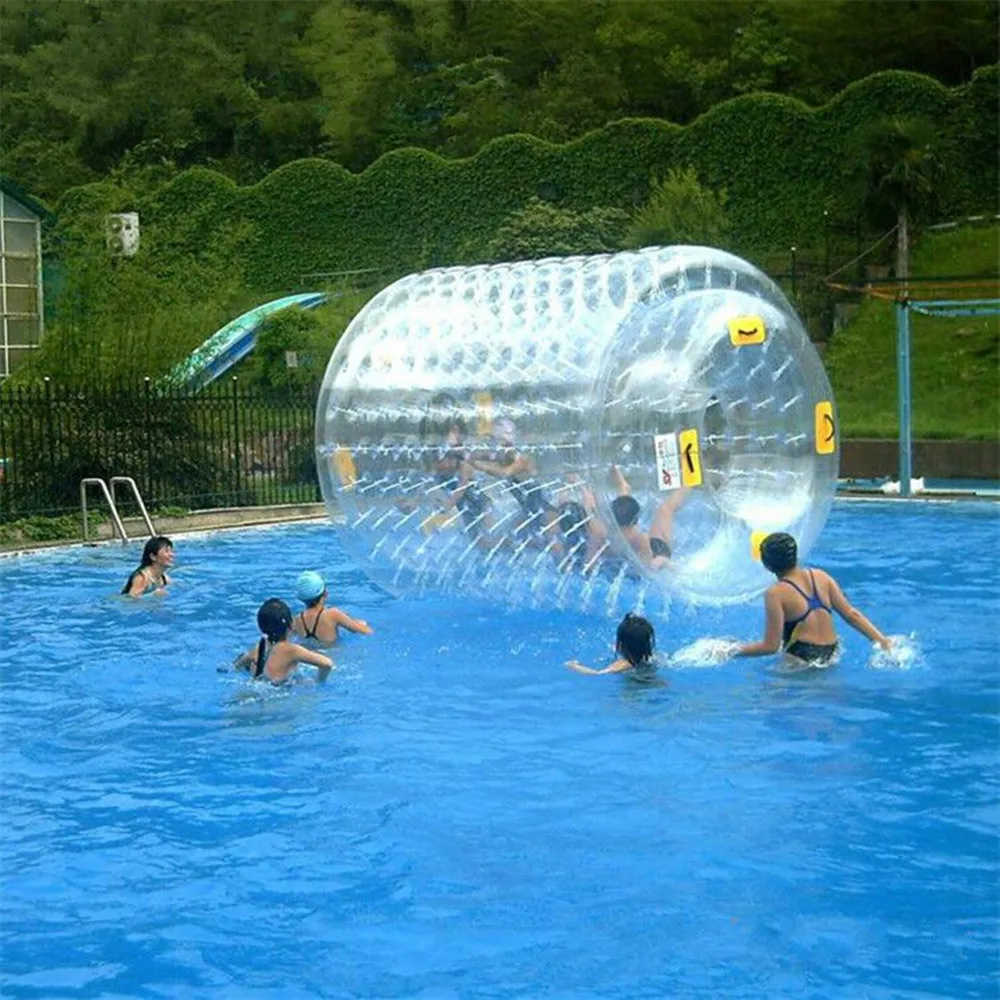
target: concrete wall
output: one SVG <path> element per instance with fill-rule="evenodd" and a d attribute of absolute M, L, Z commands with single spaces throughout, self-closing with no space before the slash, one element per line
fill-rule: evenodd
<path fill-rule="evenodd" d="M 913 477 L 1000 480 L 1000 441 L 968 441 L 923 440 L 913 442 Z M 867 479 L 889 476 L 898 480 L 898 442 L 894 439 L 847 439 L 842 444 L 840 476 L 846 478 Z"/>

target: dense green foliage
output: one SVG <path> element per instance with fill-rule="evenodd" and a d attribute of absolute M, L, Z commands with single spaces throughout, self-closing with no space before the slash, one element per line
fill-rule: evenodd
<path fill-rule="evenodd" d="M 1000 435 L 1000 397 L 997 374 L 1000 369 L 1000 317 L 933 317 L 911 314 L 911 338 L 914 435 L 920 438 L 968 438 L 997 439 Z M 874 299 L 863 302 L 854 320 L 834 337 L 825 359 L 838 404 L 843 432 L 848 437 L 895 437 L 897 430 L 895 306 L 890 302 Z M 1000 228 L 994 227 L 927 234 L 916 247 L 913 260 L 913 276 L 960 275 L 995 276 L 1000 255 Z"/>
<path fill-rule="evenodd" d="M 629 247 L 664 246 L 679 244 L 709 246 L 722 246 L 726 244 L 729 222 L 725 209 L 727 198 L 725 190 L 714 192 L 701 185 L 695 171 L 690 169 L 669 169 L 665 179 L 654 186 L 648 202 L 636 214 L 626 238 Z"/>
<path fill-rule="evenodd" d="M 461 262 L 472 248 L 485 248 L 504 222 L 536 196 L 578 213 L 602 206 L 632 211 L 647 200 L 652 182 L 672 167 L 692 167 L 707 188 L 726 191 L 732 248 L 745 252 L 776 247 L 816 245 L 826 210 L 833 221 L 853 224 L 861 208 L 854 182 L 856 168 L 846 155 L 858 130 L 887 115 L 919 115 L 937 128 L 939 156 L 945 179 L 937 211 L 945 217 L 994 207 L 997 195 L 997 69 L 980 70 L 971 84 L 950 90 L 927 78 L 905 73 L 882 73 L 850 87 L 826 106 L 814 110 L 787 98 L 757 94 L 726 102 L 684 128 L 655 120 L 622 120 L 561 146 L 522 135 L 500 138 L 467 160 L 451 161 L 414 148 L 388 153 L 359 175 L 323 159 L 302 160 L 285 166 L 251 187 L 241 188 L 218 173 L 194 167 L 149 194 L 111 183 L 71 190 L 59 205 L 61 230 L 69 241 L 94 228 L 102 210 L 137 208 L 142 219 L 144 266 L 158 273 L 208 257 L 225 245 L 231 272 L 239 269 L 246 284 L 256 290 L 282 290 L 301 285 L 305 274 L 374 268 L 392 275 L 436 264 Z"/>
<path fill-rule="evenodd" d="M 623 246 L 623 235 L 630 218 L 624 210 L 610 208 L 595 208 L 581 212 L 556 207 L 533 196 L 523 208 L 515 212 L 501 223 L 494 237 L 486 244 L 485 253 L 481 254 L 477 246 L 470 247 L 464 256 L 471 260 L 482 259 L 485 263 L 559 256 L 613 252 Z"/>
<path fill-rule="evenodd" d="M 0 141 L 4 171 L 31 192 L 54 201 L 70 186 L 110 176 L 148 186 L 192 165 L 210 166 L 242 183 L 252 183 L 283 164 L 307 157 L 328 157 L 357 172 L 392 150 L 416 146 L 451 157 L 472 155 L 492 139 L 519 132 L 560 144 L 621 118 L 654 117 L 686 125 L 727 98 L 764 91 L 819 106 L 872 72 L 903 69 L 926 74 L 946 85 L 967 83 L 976 68 L 998 61 L 998 8 L 992 0 L 897 2 L 893 0 L 630 0 L 621 3 L 572 0 L 285 0 L 98 0 L 58 3 L 41 0 L 2 0 L 0 44 Z"/>
<path fill-rule="evenodd" d="M 713 214 L 718 243 L 774 269 L 771 253 L 794 246 L 817 257 L 837 230 L 852 230 L 864 211 L 865 193 L 858 185 L 857 137 L 886 117 L 918 116 L 935 128 L 935 161 L 944 180 L 937 188 L 936 212 L 944 217 L 995 209 L 997 193 L 997 67 L 979 70 L 971 84 L 949 90 L 930 79 L 906 73 L 882 73 L 852 86 L 823 108 L 813 109 L 784 97 L 756 93 L 721 104 L 686 127 L 643 118 L 619 121 L 560 146 L 521 134 L 495 140 L 470 159 L 451 161 L 417 148 L 388 153 L 359 175 L 325 159 L 304 159 L 283 167 L 253 186 L 241 187 L 218 172 L 195 166 L 152 188 L 125 176 L 72 189 L 58 203 L 58 221 L 47 237 L 67 275 L 41 350 L 17 378 L 46 374 L 62 379 L 113 375 L 126 380 L 164 372 L 222 324 L 253 304 L 297 288 L 326 287 L 331 275 L 363 271 L 359 300 L 399 275 L 431 266 L 525 256 L 616 249 L 627 245 L 627 224 L 664 207 L 649 197 L 661 177 L 698 177 L 698 190 L 717 203 L 725 190 L 725 216 Z M 103 246 L 102 220 L 106 211 L 138 210 L 143 238 L 136 258 L 113 260 Z M 830 312 L 819 288 L 799 283 L 795 295 L 809 322 Z M 341 319 L 327 333 L 332 343 L 344 325 Z"/>
<path fill-rule="evenodd" d="M 264 393 L 280 397 L 289 389 L 310 389 L 319 384 L 333 350 L 342 333 L 367 300 L 368 293 L 345 283 L 330 289 L 330 300 L 321 307 L 310 310 L 288 308 L 272 316 L 259 330 L 254 351 L 232 370 L 242 384 L 254 387 Z M 289 367 L 288 352 L 294 353 L 294 367 Z"/>

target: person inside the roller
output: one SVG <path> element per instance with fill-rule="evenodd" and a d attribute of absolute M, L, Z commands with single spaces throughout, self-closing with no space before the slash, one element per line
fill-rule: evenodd
<path fill-rule="evenodd" d="M 537 478 L 537 469 L 533 460 L 516 448 L 516 428 L 511 420 L 504 418 L 496 421 L 493 430 L 499 447 L 490 458 L 472 458 L 469 463 L 477 470 L 507 482 L 509 495 L 517 502 L 536 531 L 543 532 L 553 526 L 558 516 Z"/>
<path fill-rule="evenodd" d="M 248 671 L 253 679 L 264 680 L 276 685 L 286 683 L 297 670 L 299 664 L 303 663 L 317 667 L 319 680 L 325 680 L 333 664 L 331 659 L 317 651 L 308 649 L 289 640 L 293 618 L 287 603 L 277 598 L 270 598 L 261 605 L 257 614 L 257 623 L 262 636 L 257 645 L 239 656 L 233 664 L 235 669 Z"/>
<path fill-rule="evenodd" d="M 554 507 L 555 518 L 554 525 L 558 531 L 558 537 L 553 549 L 553 554 L 559 567 L 588 573 L 594 569 L 607 546 L 608 528 L 599 515 L 593 490 L 576 475 L 572 475 L 567 478 L 564 490 L 568 491 L 568 498 Z"/>
<path fill-rule="evenodd" d="M 671 491 L 667 498 L 657 506 L 648 532 L 643 531 L 639 525 L 641 506 L 632 494 L 631 488 L 618 466 L 612 466 L 611 474 L 613 484 L 617 494 L 611 505 L 612 514 L 623 538 L 645 566 L 655 572 L 664 568 L 671 558 L 674 519 L 677 511 L 684 503 L 688 491 L 683 488 Z"/>
<path fill-rule="evenodd" d="M 339 608 L 325 605 L 328 593 L 324 578 L 315 571 L 305 570 L 298 578 L 296 585 L 296 594 L 306 607 L 293 620 L 292 631 L 303 638 L 322 646 L 330 646 L 336 643 L 340 627 L 354 633 L 372 635 L 373 630 L 365 620 L 353 618 Z"/>
<path fill-rule="evenodd" d="M 761 562 L 778 579 L 765 593 L 765 632 L 763 640 L 739 646 L 735 656 L 757 656 L 775 654 L 781 649 L 797 663 L 818 667 L 829 665 L 837 654 L 838 642 L 833 616 L 834 610 L 850 625 L 874 643 L 888 651 L 891 641 L 875 627 L 862 612 L 851 605 L 836 581 L 822 569 L 799 567 L 796 541 L 790 534 L 779 532 L 768 535 L 761 544 Z"/>
<path fill-rule="evenodd" d="M 595 669 L 584 665 L 575 659 L 566 662 L 566 666 L 576 672 L 592 676 L 610 674 L 627 674 L 637 680 L 649 680 L 655 675 L 657 667 L 655 656 L 655 628 L 646 618 L 629 612 L 623 619 L 617 629 L 615 650 L 618 657 L 605 668 Z"/>
<path fill-rule="evenodd" d="M 464 421 L 456 417 L 449 422 L 446 437 L 445 447 L 433 463 L 433 471 L 439 487 L 437 493 L 441 507 L 458 509 L 466 529 L 474 537 L 479 537 L 491 527 L 488 512 L 489 500 L 478 487 L 464 442 L 466 431 Z"/>

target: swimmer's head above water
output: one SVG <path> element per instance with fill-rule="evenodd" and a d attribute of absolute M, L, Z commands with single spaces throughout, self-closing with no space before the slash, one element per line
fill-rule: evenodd
<path fill-rule="evenodd" d="M 307 570 L 299 575 L 296 585 L 296 596 L 308 607 L 314 607 L 327 593 L 326 585 L 322 576 L 315 571 Z"/>
<path fill-rule="evenodd" d="M 145 543 L 139 568 L 145 568 L 159 562 L 169 565 L 173 556 L 173 545 L 171 539 L 165 536 L 153 536 Z"/>
<path fill-rule="evenodd" d="M 291 611 L 286 603 L 278 598 L 272 598 L 265 601 L 260 607 L 257 614 L 257 621 L 260 632 L 272 643 L 283 641 L 291 627 L 293 619 Z"/>
<path fill-rule="evenodd" d="M 620 495 L 611 504 L 611 511 L 618 526 L 624 528 L 632 527 L 637 524 L 640 512 L 640 504 L 630 495 Z"/>
<path fill-rule="evenodd" d="M 794 569 L 797 564 L 797 545 L 795 539 L 789 534 L 782 532 L 778 532 L 768 535 L 763 541 L 760 548 L 761 561 L 766 569 L 780 577 Z"/>
<path fill-rule="evenodd" d="M 616 653 L 634 667 L 648 662 L 652 659 L 655 648 L 655 631 L 651 623 L 644 617 L 628 612 L 618 626 L 616 640 Z"/>

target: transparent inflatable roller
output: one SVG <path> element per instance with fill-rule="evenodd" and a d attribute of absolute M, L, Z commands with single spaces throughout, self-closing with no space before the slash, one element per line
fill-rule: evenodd
<path fill-rule="evenodd" d="M 345 546 L 372 578 L 391 591 L 440 588 L 506 601 L 619 612 L 630 607 L 652 610 L 672 599 L 720 605 L 761 592 L 768 578 L 759 563 L 759 540 L 773 530 L 789 531 L 806 554 L 826 521 L 836 487 L 838 442 L 835 406 L 825 371 L 801 323 L 778 286 L 753 266 L 730 254 L 702 247 L 671 247 L 616 254 L 435 270 L 407 276 L 381 292 L 354 318 L 331 357 L 317 407 L 317 462 L 323 497 Z"/>

